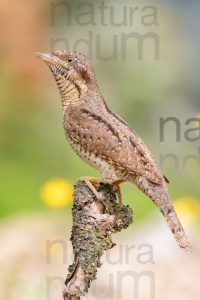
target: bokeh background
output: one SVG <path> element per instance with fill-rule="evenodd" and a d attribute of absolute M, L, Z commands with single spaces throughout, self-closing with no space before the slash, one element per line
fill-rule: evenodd
<path fill-rule="evenodd" d="M 48 51 L 65 48 L 75 49 L 84 53 L 92 59 L 101 90 L 109 106 L 126 120 L 140 135 L 151 150 L 170 182 L 169 188 L 177 211 L 195 248 L 193 254 L 184 254 L 176 245 L 159 212 L 145 196 L 130 184 L 124 184 L 122 188 L 124 203 L 128 204 L 134 209 L 134 224 L 126 231 L 113 238 L 119 245 L 110 251 L 111 261 L 106 255 L 98 278 L 86 299 L 96 298 L 101 299 L 199 299 L 200 289 L 198 279 L 200 275 L 200 244 L 199 240 L 200 226 L 200 190 L 199 186 L 200 164 L 200 87 L 200 52 L 199 21 L 200 5 L 199 1 L 174 1 L 170 0 L 154 1 L 74 1 L 8 0 L 0 2 L 0 168 L 0 296 L 1 300 L 27 299 L 62 299 L 62 284 L 67 273 L 67 265 L 71 260 L 70 230 L 72 222 L 71 214 L 73 183 L 80 177 L 85 175 L 98 176 L 98 173 L 83 163 L 72 151 L 66 141 L 62 127 L 60 98 L 56 85 L 47 67 L 35 57 L 34 51 Z M 133 273 L 125 274 L 128 270 L 137 274 L 144 271 L 152 272 L 155 280 L 155 294 L 142 277 L 137 295 Z M 149 259 L 142 263 L 137 257 L 145 254 L 144 244 L 152 247 L 154 262 Z M 163 141 L 160 135 L 160 118 L 177 118 L 166 124 Z M 154 37 L 145 39 L 141 49 L 137 39 L 130 37 L 134 34 L 141 38 L 145 33 Z M 177 129 L 181 137 L 176 141 Z M 126 44 L 123 40 L 123 35 L 128 39 Z M 133 247 L 128 255 L 127 247 Z M 125 275 L 121 281 L 117 275 Z M 106 7 L 102 13 L 102 4 Z"/>

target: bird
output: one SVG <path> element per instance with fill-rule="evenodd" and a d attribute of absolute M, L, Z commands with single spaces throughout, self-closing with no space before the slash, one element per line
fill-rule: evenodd
<path fill-rule="evenodd" d="M 128 124 L 110 109 L 107 105 L 100 90 L 91 61 L 83 54 L 79 52 L 65 49 L 47 53 L 38 51 L 35 55 L 46 63 L 53 75 L 60 93 L 62 105 L 63 125 L 66 137 L 70 145 L 77 155 L 85 162 L 100 172 L 102 177 L 101 181 L 118 185 L 123 182 L 129 182 L 133 184 L 147 196 L 152 200 L 154 204 L 158 207 L 177 242 L 180 247 L 188 252 L 191 252 L 192 247 L 174 208 L 168 189 L 168 180 L 162 173 L 157 163 L 148 148 L 136 132 L 128 126 Z M 95 178 L 85 177 L 85 181 L 95 194 L 94 184 Z"/>

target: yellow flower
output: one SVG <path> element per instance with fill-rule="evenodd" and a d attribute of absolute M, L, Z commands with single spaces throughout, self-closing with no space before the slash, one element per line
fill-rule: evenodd
<path fill-rule="evenodd" d="M 41 197 L 44 203 L 51 207 L 57 208 L 64 207 L 71 203 L 72 201 L 72 197 L 73 189 L 72 184 L 68 181 L 64 179 L 60 178 L 55 178 L 48 181 L 42 186 L 41 191 Z"/>
<path fill-rule="evenodd" d="M 174 206 L 176 211 L 180 218 L 181 219 L 182 219 L 185 224 L 190 224 L 195 221 L 200 217 L 200 200 L 192 196 L 186 196 L 178 198 L 174 201 Z"/>

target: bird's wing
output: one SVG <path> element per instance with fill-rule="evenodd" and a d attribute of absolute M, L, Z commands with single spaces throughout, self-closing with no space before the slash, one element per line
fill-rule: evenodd
<path fill-rule="evenodd" d="M 90 111 L 86 109 L 82 109 L 81 112 L 75 113 L 68 117 L 68 121 L 66 123 L 65 128 L 72 139 L 76 142 L 80 143 L 82 147 L 99 156 L 105 159 L 110 163 L 118 167 L 120 170 L 125 171 L 129 174 L 134 175 L 139 175 L 147 178 L 148 180 L 157 184 L 162 184 L 163 180 L 163 177 L 157 164 L 152 157 L 148 149 L 136 133 L 128 127 L 126 123 L 113 113 L 112 114 L 104 112 L 104 114 Z"/>
<path fill-rule="evenodd" d="M 146 177 L 148 180 L 157 184 L 162 184 L 163 182 L 163 178 L 168 183 L 169 183 L 168 179 L 164 176 L 163 176 L 157 163 L 152 156 L 151 153 L 147 147 L 143 142 L 142 140 L 134 130 L 129 127 L 127 123 L 116 114 L 112 111 L 106 106 L 106 108 L 109 114 L 113 116 L 113 119 L 114 123 L 119 124 L 120 128 L 122 126 L 124 131 L 126 132 L 126 137 L 128 137 L 129 141 L 133 147 L 132 149 L 135 153 L 135 155 L 131 158 L 137 162 L 136 165 L 133 165 L 133 162 L 130 158 L 130 166 L 132 166 L 132 170 L 136 172 L 139 175 Z"/>

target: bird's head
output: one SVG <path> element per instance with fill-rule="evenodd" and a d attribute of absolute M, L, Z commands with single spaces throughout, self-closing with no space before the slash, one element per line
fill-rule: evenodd
<path fill-rule="evenodd" d="M 82 54 L 78 52 L 65 50 L 56 51 L 51 53 L 45 53 L 37 52 L 35 55 L 45 61 L 53 74 L 59 88 L 61 96 L 64 100 L 65 97 L 65 103 L 67 100 L 73 99 L 72 94 L 75 94 L 75 90 L 79 96 L 85 92 L 90 84 L 94 82 L 95 75 L 90 61 Z"/>

